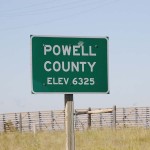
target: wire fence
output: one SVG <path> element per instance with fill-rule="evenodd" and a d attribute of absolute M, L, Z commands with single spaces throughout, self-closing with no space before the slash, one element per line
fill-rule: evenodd
<path fill-rule="evenodd" d="M 110 128 L 135 127 L 139 127 L 150 128 L 150 107 L 137 107 L 121 108 L 117 108 L 113 107 L 112 111 L 107 113 L 90 113 L 92 114 L 86 113 L 82 114 L 76 113 L 77 112 L 102 110 L 101 108 L 93 109 L 90 108 L 86 109 L 76 109 L 74 114 L 74 124 L 75 130 L 85 130 L 89 128 Z M 65 111 L 63 110 L 52 110 L 50 111 L 26 112 L 16 113 L 12 113 L 0 114 L 0 132 L 5 132 L 18 131 L 22 132 L 39 131 L 43 131 L 64 130 L 65 128 Z"/>

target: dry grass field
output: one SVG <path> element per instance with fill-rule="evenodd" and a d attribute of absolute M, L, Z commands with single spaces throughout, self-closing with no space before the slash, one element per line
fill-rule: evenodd
<path fill-rule="evenodd" d="M 99 129 L 95 130 L 81 131 L 76 131 L 76 150 L 150 150 L 150 130 L 148 129 L 134 128 L 136 129 L 130 128 L 128 128 L 123 129 L 118 129 L 115 131 L 108 129 L 99 130 Z M 39 132 L 34 135 L 33 133 L 22 133 L 22 134 L 18 132 L 6 133 L 1 133 L 0 136 L 0 150 L 65 150 L 65 133 L 63 132 L 59 132 L 55 131 L 57 132 Z"/>

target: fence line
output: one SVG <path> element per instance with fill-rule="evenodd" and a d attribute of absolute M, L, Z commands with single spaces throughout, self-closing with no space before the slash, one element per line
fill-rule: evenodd
<path fill-rule="evenodd" d="M 121 108 L 117 108 L 114 106 L 113 108 L 105 109 L 98 108 L 98 109 L 91 108 L 85 109 L 76 109 L 74 115 L 75 130 L 83 130 L 91 128 L 103 128 L 108 127 L 112 128 L 133 127 L 141 127 L 150 128 L 150 107 L 137 107 Z M 21 132 L 27 132 L 37 130 L 37 131 L 41 131 L 64 130 L 65 128 L 65 111 L 63 110 L 59 110 L 51 111 L 53 110 L 49 111 L 27 112 L 16 113 L 12 113 L 0 114 L 0 132 L 14 131 L 17 130 Z"/>

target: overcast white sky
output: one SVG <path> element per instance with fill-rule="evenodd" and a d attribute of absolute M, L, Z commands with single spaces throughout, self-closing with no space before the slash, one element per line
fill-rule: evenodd
<path fill-rule="evenodd" d="M 109 36 L 109 70 L 110 90 L 110 94 L 74 94 L 74 98 L 75 108 L 85 108 L 92 107 L 96 108 L 105 107 L 111 107 L 116 104 L 119 107 L 142 106 L 150 106 L 150 24 L 150 0 L 139 1 L 141 0 L 125 0 L 83 0 L 34 0 L 30 1 L 10 0 L 0 0 L 0 71 L 0 113 L 12 112 L 35 111 L 58 109 L 64 109 L 64 94 L 31 94 L 31 66 L 30 35 L 45 35 L 78 36 Z"/>

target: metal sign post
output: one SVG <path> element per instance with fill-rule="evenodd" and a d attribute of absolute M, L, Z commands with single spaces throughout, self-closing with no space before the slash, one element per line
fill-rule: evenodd
<path fill-rule="evenodd" d="M 65 105 L 65 120 L 66 136 L 66 150 L 75 150 L 75 142 L 74 127 L 74 105 L 73 98 L 73 94 L 66 94 L 64 95 Z"/>

